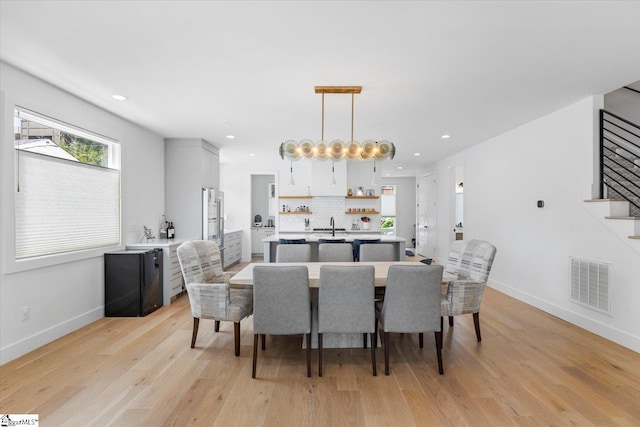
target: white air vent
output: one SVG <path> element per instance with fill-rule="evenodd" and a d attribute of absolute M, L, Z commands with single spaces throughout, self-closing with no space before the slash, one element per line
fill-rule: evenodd
<path fill-rule="evenodd" d="M 611 285 L 610 281 L 611 273 L 611 264 L 578 258 L 574 257 L 570 257 L 571 269 L 571 300 L 577 303 L 606 314 L 611 315 Z"/>

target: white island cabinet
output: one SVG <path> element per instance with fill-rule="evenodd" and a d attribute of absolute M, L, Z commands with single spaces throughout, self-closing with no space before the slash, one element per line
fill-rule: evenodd
<path fill-rule="evenodd" d="M 163 305 L 167 306 L 170 305 L 171 299 L 180 293 L 185 290 L 184 281 L 177 256 L 177 247 L 186 239 L 157 239 L 153 242 L 126 244 L 126 249 L 144 249 L 161 248 L 163 251 Z"/>

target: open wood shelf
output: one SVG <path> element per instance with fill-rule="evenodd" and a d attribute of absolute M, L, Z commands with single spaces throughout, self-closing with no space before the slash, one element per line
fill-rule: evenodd
<path fill-rule="evenodd" d="M 372 215 L 376 215 L 380 214 L 380 213 L 376 211 L 360 212 L 353 212 L 345 211 L 345 214 L 350 215 L 368 215 L 366 214 Z"/>
<path fill-rule="evenodd" d="M 346 199 L 379 199 L 379 196 L 345 196 Z"/>
<path fill-rule="evenodd" d="M 313 213 L 309 211 L 305 212 L 295 212 L 291 211 L 293 212 L 279 212 L 279 214 L 286 215 L 309 215 Z"/>

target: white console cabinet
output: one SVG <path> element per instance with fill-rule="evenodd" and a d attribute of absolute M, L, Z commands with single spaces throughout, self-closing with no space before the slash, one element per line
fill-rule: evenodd
<path fill-rule="evenodd" d="M 231 266 L 237 263 L 241 260 L 242 256 L 242 230 L 236 231 L 226 231 L 224 235 L 223 269 L 226 269 Z"/>

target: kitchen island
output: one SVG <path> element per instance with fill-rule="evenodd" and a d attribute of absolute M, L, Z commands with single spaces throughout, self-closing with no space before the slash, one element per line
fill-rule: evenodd
<path fill-rule="evenodd" d="M 366 240 L 380 239 L 380 243 L 390 243 L 394 245 L 396 257 L 396 261 L 405 261 L 406 239 L 395 236 L 375 234 L 376 233 L 358 233 L 336 232 L 334 237 L 331 232 L 312 232 L 292 233 L 288 232 L 276 234 L 262 240 L 264 247 L 264 263 L 275 262 L 276 248 L 279 244 L 279 238 L 290 239 L 305 239 L 311 246 L 311 261 L 318 261 L 318 241 L 321 239 L 343 239 L 348 243 L 352 243 L 355 239 Z"/>

